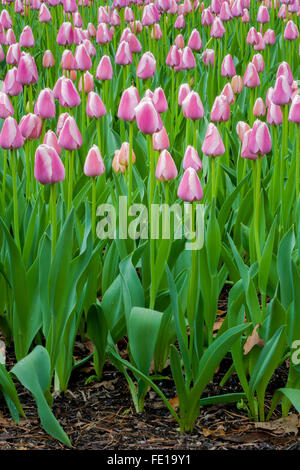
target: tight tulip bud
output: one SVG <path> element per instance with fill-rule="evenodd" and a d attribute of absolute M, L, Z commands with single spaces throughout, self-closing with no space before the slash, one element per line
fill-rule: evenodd
<path fill-rule="evenodd" d="M 42 129 L 42 119 L 38 116 L 35 114 L 30 114 L 24 115 L 21 119 L 19 126 L 21 132 L 24 139 L 29 140 L 35 140 L 40 138 Z"/>
<path fill-rule="evenodd" d="M 139 102 L 139 95 L 137 90 L 135 87 L 131 86 L 123 92 L 120 102 L 118 110 L 118 117 L 123 120 L 126 121 L 134 121 L 135 119 L 135 109 Z"/>
<path fill-rule="evenodd" d="M 3 84 L 2 91 L 9 95 L 10 96 L 16 96 L 22 93 L 23 88 L 21 84 L 16 80 L 17 73 L 17 69 L 18 68 L 14 67 L 12 69 L 8 70 Z"/>
<path fill-rule="evenodd" d="M 111 64 L 110 57 L 105 55 L 106 56 L 102 56 L 96 71 L 96 79 L 99 80 L 111 80 L 113 76 L 113 69 Z"/>
<path fill-rule="evenodd" d="M 257 119 L 254 123 L 253 127 L 249 136 L 249 150 L 254 153 L 262 156 L 270 152 L 272 147 L 272 143 L 271 138 L 268 127 L 265 123 Z"/>
<path fill-rule="evenodd" d="M 184 100 L 188 95 L 191 91 L 190 86 L 186 83 L 180 85 L 178 93 L 178 103 L 181 107 Z"/>
<path fill-rule="evenodd" d="M 299 96 L 298 94 L 294 96 L 290 109 L 288 117 L 288 120 L 297 124 L 300 124 L 300 94 Z"/>
<path fill-rule="evenodd" d="M 129 164 L 129 143 L 127 142 L 123 142 L 119 152 L 119 161 L 121 165 L 128 166 Z M 131 154 L 132 162 L 133 163 L 134 163 L 136 159 L 136 158 L 134 153 L 132 149 L 132 156 Z"/>
<path fill-rule="evenodd" d="M 153 102 L 149 99 L 144 99 L 136 106 L 135 111 L 136 119 L 139 130 L 145 134 L 153 134 L 158 131 L 162 129 L 163 125 L 159 115 L 154 106 Z"/>
<path fill-rule="evenodd" d="M 185 117 L 190 119 L 195 120 L 201 119 L 204 115 L 204 109 L 200 97 L 197 92 L 191 91 L 187 96 L 182 103 L 182 110 Z"/>
<path fill-rule="evenodd" d="M 137 76 L 141 79 L 146 79 L 151 78 L 154 76 L 156 69 L 156 61 L 152 53 L 151 52 L 147 52 L 145 53 L 144 53 L 139 62 L 137 69 Z"/>
<path fill-rule="evenodd" d="M 275 104 L 280 105 L 280 106 L 289 104 L 291 102 L 292 90 L 285 75 L 280 75 L 276 80 L 273 93 L 272 96 L 272 102 Z"/>
<path fill-rule="evenodd" d="M 55 64 L 55 60 L 53 55 L 51 51 L 50 50 L 46 50 L 43 57 L 43 67 L 48 68 L 50 68 L 54 66 Z"/>
<path fill-rule="evenodd" d="M 62 129 L 59 135 L 58 144 L 63 148 L 67 150 L 74 150 L 82 146 L 82 137 L 76 123 L 75 119 L 70 115 L 65 121 Z"/>
<path fill-rule="evenodd" d="M 250 128 L 249 124 L 242 121 L 239 121 L 237 124 L 236 129 L 239 139 L 241 142 L 242 144 L 244 136 L 247 131 L 251 129 Z"/>
<path fill-rule="evenodd" d="M 202 169 L 202 163 L 199 157 L 198 153 L 196 149 L 190 145 L 189 144 L 185 152 L 183 160 L 183 169 L 185 170 L 189 168 L 193 168 L 197 171 L 201 171 Z"/>
<path fill-rule="evenodd" d="M 229 104 L 227 99 L 225 95 L 221 95 L 216 97 L 211 111 L 211 120 L 215 122 L 225 122 L 229 120 L 230 116 L 230 111 Z"/>
<path fill-rule="evenodd" d="M 163 90 L 161 87 L 154 89 L 153 98 L 153 102 L 157 112 L 162 113 L 168 110 L 168 106 L 164 91 Z"/>
<path fill-rule="evenodd" d="M 236 71 L 235 67 L 231 54 L 229 54 L 224 57 L 221 68 L 221 75 L 225 77 L 232 77 L 236 75 Z"/>
<path fill-rule="evenodd" d="M 87 116 L 91 118 L 99 118 L 105 115 L 106 113 L 106 109 L 99 95 L 92 91 L 88 94 L 86 109 Z"/>
<path fill-rule="evenodd" d="M 3 92 L 0 92 L 0 117 L 1 119 L 5 119 L 10 116 L 13 116 L 14 112 L 13 106 L 12 105 L 7 94 Z"/>
<path fill-rule="evenodd" d="M 234 93 L 235 94 L 240 94 L 243 88 L 243 80 L 241 76 L 236 75 L 232 78 L 231 82 L 231 86 Z"/>
<path fill-rule="evenodd" d="M 207 129 L 206 135 L 202 146 L 202 152 L 206 155 L 215 157 L 221 155 L 225 153 L 225 148 L 221 137 L 217 128 L 213 123 L 209 123 Z"/>
<path fill-rule="evenodd" d="M 38 74 L 37 69 L 34 58 L 28 53 L 22 53 L 18 66 L 16 77 L 16 79 L 20 84 L 25 85 L 30 85 L 36 83 L 38 80 Z"/>
<path fill-rule="evenodd" d="M 53 92 L 50 88 L 46 88 L 40 92 L 34 107 L 35 114 L 39 115 L 42 119 L 50 119 L 54 117 L 56 113 L 56 110 L 54 96 Z"/>
<path fill-rule="evenodd" d="M 35 155 L 35 159 L 34 176 L 37 181 L 44 185 L 57 183 L 63 181 L 65 178 L 65 170 L 62 162 L 59 156 L 54 148 L 49 146 L 45 144 L 41 144 L 37 149 Z"/>
<path fill-rule="evenodd" d="M 170 144 L 168 135 L 164 126 L 160 131 L 153 134 L 153 149 L 157 151 L 161 151 L 169 148 Z"/>
<path fill-rule="evenodd" d="M 163 150 L 160 155 L 157 164 L 155 174 L 156 179 L 160 181 L 169 181 L 176 178 L 178 174 L 178 172 L 174 161 L 170 154 L 167 150 Z"/>
<path fill-rule="evenodd" d="M 250 88 L 254 88 L 260 85 L 260 79 L 257 71 L 256 68 L 253 63 L 250 62 L 247 66 L 243 79 L 244 84 L 245 86 Z"/>
<path fill-rule="evenodd" d="M 188 202 L 199 201 L 203 198 L 203 192 L 199 178 L 194 168 L 188 167 L 190 168 L 186 169 L 180 182 L 177 193 L 178 197 L 184 201 Z"/>
<path fill-rule="evenodd" d="M 33 34 L 31 29 L 29 25 L 25 26 L 21 34 L 19 39 L 20 45 L 21 47 L 30 48 L 35 46 L 35 42 Z"/>
<path fill-rule="evenodd" d="M 93 145 L 91 149 L 89 151 L 86 158 L 83 170 L 86 176 L 93 177 L 99 176 L 105 172 L 105 166 L 99 149 L 97 145 Z"/>
<path fill-rule="evenodd" d="M 280 106 L 277 105 L 271 102 L 269 108 L 268 106 L 267 119 L 267 123 L 271 125 L 281 125 L 283 121 L 283 115 Z"/>
<path fill-rule="evenodd" d="M 266 109 L 263 101 L 261 97 L 258 97 L 256 101 L 255 102 L 253 109 L 253 115 L 257 117 L 264 116 L 266 113 Z"/>
<path fill-rule="evenodd" d="M 58 143 L 58 140 L 56 135 L 52 130 L 48 130 L 45 135 L 44 138 L 43 143 L 46 144 L 55 149 L 59 156 L 61 155 L 61 148 Z"/>
<path fill-rule="evenodd" d="M 79 94 L 73 83 L 70 79 L 65 78 L 61 83 L 61 87 L 59 96 L 59 100 L 60 106 L 65 107 L 71 108 L 75 107 L 79 105 L 81 101 Z"/>
<path fill-rule="evenodd" d="M 1 130 L 0 137 L 0 146 L 4 149 L 14 149 L 22 147 L 24 143 L 24 139 L 22 135 L 19 127 L 16 121 L 13 117 L 7 117 L 4 122 Z"/>

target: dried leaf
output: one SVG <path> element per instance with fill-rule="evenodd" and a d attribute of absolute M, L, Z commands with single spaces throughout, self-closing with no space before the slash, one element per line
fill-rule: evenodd
<path fill-rule="evenodd" d="M 225 436 L 225 432 L 224 427 L 223 425 L 219 425 L 216 430 L 211 430 L 206 428 L 202 428 L 202 430 L 201 430 L 204 437 L 213 436 L 219 437 L 221 436 Z"/>
<path fill-rule="evenodd" d="M 252 333 L 247 339 L 244 345 L 244 355 L 248 354 L 253 348 L 255 346 L 264 347 L 265 345 L 265 341 L 260 338 L 258 332 L 257 333 L 258 328 L 262 325 L 258 324 L 257 324 L 254 329 Z"/>
<path fill-rule="evenodd" d="M 271 431 L 276 434 L 292 434 L 297 435 L 299 430 L 298 429 L 300 426 L 300 416 L 295 414 L 291 414 L 291 415 L 268 422 L 261 422 L 255 423 L 255 427 L 261 429 Z"/>
<path fill-rule="evenodd" d="M 178 396 L 175 396 L 175 397 L 169 400 L 169 402 L 173 409 L 176 410 L 179 406 L 179 400 Z"/>
<path fill-rule="evenodd" d="M 213 332 L 216 333 L 221 327 L 223 323 L 224 319 L 220 319 L 216 321 L 215 322 L 213 328 Z"/>

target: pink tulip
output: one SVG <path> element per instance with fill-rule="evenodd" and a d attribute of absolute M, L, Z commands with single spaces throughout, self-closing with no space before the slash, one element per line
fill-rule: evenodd
<path fill-rule="evenodd" d="M 91 118 L 99 118 L 105 115 L 106 113 L 106 109 L 100 97 L 97 93 L 96 93 L 92 91 L 88 94 L 88 97 L 86 107 L 86 111 L 87 115 Z"/>
<path fill-rule="evenodd" d="M 232 13 L 233 17 L 238 18 L 243 16 L 243 1 L 241 0 L 234 0 L 234 1 L 231 8 Z"/>
<path fill-rule="evenodd" d="M 74 150 L 82 146 L 82 137 L 76 123 L 75 119 L 71 116 L 67 117 L 59 134 L 58 143 L 61 147 L 67 150 Z"/>
<path fill-rule="evenodd" d="M 94 90 L 94 81 L 93 76 L 89 71 L 85 72 L 83 78 L 84 88 L 84 92 L 87 94 Z M 78 86 L 79 92 L 82 92 L 82 78 L 81 76 L 79 82 Z"/>
<path fill-rule="evenodd" d="M 55 60 L 53 55 L 51 51 L 50 50 L 46 50 L 43 57 L 43 67 L 48 68 L 50 68 L 54 66 L 55 64 Z"/>
<path fill-rule="evenodd" d="M 278 67 L 276 75 L 276 79 L 277 78 L 281 75 L 283 75 L 287 78 L 289 85 L 292 85 L 293 81 L 293 77 L 289 64 L 286 62 L 282 62 Z"/>
<path fill-rule="evenodd" d="M 190 86 L 186 83 L 180 85 L 178 93 L 178 103 L 181 107 L 184 100 L 191 91 Z"/>
<path fill-rule="evenodd" d="M 56 113 L 55 102 L 53 91 L 49 88 L 45 88 L 40 92 L 36 102 L 35 105 L 34 110 L 35 114 L 39 115 L 42 119 L 50 119 L 54 117 Z"/>
<path fill-rule="evenodd" d="M 201 22 L 202 26 L 210 26 L 213 24 L 214 18 L 212 14 L 208 8 L 206 9 L 204 9 L 201 16 Z"/>
<path fill-rule="evenodd" d="M 127 142 L 123 142 L 118 155 L 118 160 L 120 164 L 125 166 L 125 167 L 129 165 L 129 143 Z M 132 149 L 132 156 L 131 154 L 132 159 L 132 163 L 133 163 L 137 160 L 136 159 L 135 155 Z"/>
<path fill-rule="evenodd" d="M 48 8 L 45 3 L 42 3 L 39 10 L 39 21 L 42 23 L 47 23 L 51 21 L 52 19 L 51 13 L 50 12 Z"/>
<path fill-rule="evenodd" d="M 248 143 L 250 152 L 257 154 L 261 156 L 267 154 L 271 151 L 272 145 L 271 137 L 269 131 L 268 126 L 263 122 L 257 119 L 254 123 L 253 127 L 249 136 L 249 141 Z"/>
<path fill-rule="evenodd" d="M 264 24 L 269 22 L 270 20 L 270 16 L 267 7 L 261 4 L 258 10 L 257 17 L 257 22 Z"/>
<path fill-rule="evenodd" d="M 256 160 L 258 157 L 258 155 L 249 150 L 249 139 L 252 131 L 251 127 L 249 130 L 244 133 L 242 144 L 241 153 L 241 157 L 244 158 L 252 160 Z"/>
<path fill-rule="evenodd" d="M 185 27 L 185 20 L 183 15 L 181 14 L 182 15 L 178 15 L 174 24 L 174 28 L 177 29 L 184 29 Z"/>
<path fill-rule="evenodd" d="M 157 164 L 155 172 L 155 176 L 157 180 L 162 181 L 169 181 L 176 178 L 178 173 L 175 163 L 169 152 L 167 150 L 163 150 L 160 155 Z"/>
<path fill-rule="evenodd" d="M 264 71 L 265 66 L 263 56 L 259 53 L 258 53 L 254 55 L 252 59 L 252 63 L 253 63 L 258 73 L 260 73 Z"/>
<path fill-rule="evenodd" d="M 248 45 L 252 45 L 253 46 L 258 44 L 259 42 L 259 37 L 257 32 L 255 28 L 253 27 L 251 27 L 247 35 L 247 36 L 246 40 Z"/>
<path fill-rule="evenodd" d="M 196 67 L 196 63 L 194 55 L 191 49 L 188 46 L 183 49 L 181 58 L 182 60 L 182 69 L 185 70 L 192 69 Z"/>
<path fill-rule="evenodd" d="M 12 20 L 8 11 L 4 9 L 1 13 L 0 16 L 0 23 L 4 29 L 8 29 L 12 27 L 13 25 Z"/>
<path fill-rule="evenodd" d="M 8 70 L 3 83 L 2 91 L 11 96 L 16 96 L 22 93 L 23 88 L 21 84 L 16 80 L 17 73 L 17 69 L 18 68 L 14 67 L 12 69 Z"/>
<path fill-rule="evenodd" d="M 197 92 L 191 91 L 186 97 L 182 103 L 182 109 L 183 113 L 186 118 L 194 120 L 201 119 L 204 115 L 204 109 L 200 97 Z"/>
<path fill-rule="evenodd" d="M 97 145 L 93 145 L 89 151 L 86 158 L 83 171 L 84 171 L 85 175 L 90 177 L 94 177 L 102 175 L 105 171 L 105 166 L 99 149 Z"/>
<path fill-rule="evenodd" d="M 130 122 L 135 120 L 135 109 L 137 106 L 140 100 L 138 92 L 136 88 L 132 86 L 131 86 L 123 92 L 119 105 L 118 111 L 118 115 L 119 119 L 121 119 L 125 121 L 130 121 Z"/>
<path fill-rule="evenodd" d="M 156 151 L 161 151 L 169 148 L 170 144 L 168 135 L 164 126 L 161 130 L 153 134 L 153 149 Z"/>
<path fill-rule="evenodd" d="M 60 106 L 64 107 L 71 108 L 78 106 L 81 102 L 81 100 L 78 92 L 72 81 L 70 79 L 64 78 L 61 83 L 61 87 L 59 97 L 59 102 Z"/>
<path fill-rule="evenodd" d="M 66 120 L 70 115 L 67 113 L 64 113 L 60 114 L 57 121 L 56 132 L 57 136 L 59 136 L 64 124 Z"/>
<path fill-rule="evenodd" d="M 300 95 L 296 94 L 298 95 L 295 95 L 292 101 L 292 103 L 289 111 L 288 120 L 297 124 L 300 124 Z"/>
<path fill-rule="evenodd" d="M 227 99 L 225 95 L 221 95 L 216 97 L 211 111 L 211 120 L 215 122 L 225 122 L 229 120 L 230 116 L 230 111 L 229 104 Z"/>
<path fill-rule="evenodd" d="M 5 119 L 1 130 L 0 137 L 0 146 L 4 149 L 16 149 L 22 147 L 24 144 L 24 139 L 22 135 L 19 127 L 15 119 L 9 116 Z"/>
<path fill-rule="evenodd" d="M 231 54 L 227 54 L 224 58 L 222 63 L 221 70 L 221 75 L 225 77 L 233 77 L 235 74 L 236 76 L 236 71 L 235 67 Z"/>
<path fill-rule="evenodd" d="M 44 138 L 43 143 L 49 145 L 49 146 L 54 148 L 59 156 L 61 155 L 61 148 L 58 143 L 58 139 L 56 135 L 52 130 L 48 130 L 45 135 Z"/>
<path fill-rule="evenodd" d="M 170 49 L 166 59 L 166 63 L 170 68 L 175 67 L 179 65 L 180 61 L 180 57 L 179 52 L 176 46 L 174 44 Z"/>
<path fill-rule="evenodd" d="M 233 91 L 232 87 L 230 83 L 227 83 L 224 87 L 221 93 L 221 95 L 225 96 L 229 104 L 230 105 L 234 103 L 235 99 L 235 95 Z"/>
<path fill-rule="evenodd" d="M 168 104 L 166 99 L 165 94 L 162 88 L 161 87 L 154 89 L 153 98 L 153 102 L 157 112 L 162 113 L 168 110 Z"/>
<path fill-rule="evenodd" d="M 25 85 L 30 85 L 36 83 L 38 80 L 38 74 L 37 69 L 34 58 L 28 53 L 23 52 L 20 58 L 20 60 L 18 66 L 16 77 L 16 79 L 20 84 Z"/>
<path fill-rule="evenodd" d="M 135 53 L 135 54 L 139 53 L 142 49 L 142 46 L 140 42 L 136 36 L 132 33 L 129 33 L 127 37 L 127 42 L 128 42 L 131 53 Z"/>
<path fill-rule="evenodd" d="M 247 66 L 243 79 L 244 84 L 245 86 L 250 88 L 254 88 L 260 85 L 260 79 L 257 71 L 256 68 L 252 62 L 250 62 Z"/>
<path fill-rule="evenodd" d="M 219 156 L 225 153 L 225 148 L 221 137 L 217 128 L 213 123 L 209 123 L 208 125 L 206 134 L 203 143 L 202 147 L 202 151 L 205 155 L 214 157 Z"/>
<path fill-rule="evenodd" d="M 261 97 L 258 97 L 256 101 L 255 102 L 253 109 L 253 115 L 257 117 L 260 117 L 265 115 L 266 113 L 266 109 L 263 101 Z"/>
<path fill-rule="evenodd" d="M 238 135 L 239 139 L 241 142 L 242 144 L 244 136 L 247 131 L 251 129 L 250 128 L 249 124 L 242 121 L 239 121 L 236 126 L 236 131 Z"/>
<path fill-rule="evenodd" d="M 271 125 L 281 125 L 283 121 L 283 115 L 280 106 L 277 105 L 271 102 L 269 108 L 268 106 L 267 119 L 267 123 Z"/>
<path fill-rule="evenodd" d="M 110 36 L 108 27 L 106 23 L 100 23 L 98 26 L 96 34 L 96 42 L 99 44 L 106 44 L 110 42 Z"/>
<path fill-rule="evenodd" d="M 35 46 L 35 40 L 31 29 L 29 25 L 25 26 L 21 34 L 19 39 L 20 45 L 21 47 L 30 48 Z"/>
<path fill-rule="evenodd" d="M 140 131 L 145 134 L 153 134 L 161 130 L 163 126 L 159 115 L 154 106 L 153 101 L 147 98 L 140 101 L 140 103 L 136 106 L 135 111 L 137 125 Z"/>
<path fill-rule="evenodd" d="M 226 31 L 221 19 L 219 17 L 215 17 L 215 18 L 212 25 L 210 33 L 210 36 L 215 38 L 219 38 L 223 37 Z"/>
<path fill-rule="evenodd" d="M 15 44 L 10 45 L 8 51 L 7 50 L 6 60 L 7 64 L 12 65 L 18 65 L 21 55 L 20 45 L 19 43 L 15 43 Z"/>
<path fill-rule="evenodd" d="M 75 67 L 75 60 L 73 54 L 71 50 L 65 49 L 63 52 L 61 60 L 61 65 L 62 69 L 67 70 L 73 70 Z"/>
<path fill-rule="evenodd" d="M 127 65 L 131 63 L 132 63 L 132 56 L 129 45 L 126 41 L 121 41 L 116 52 L 115 58 L 115 62 L 120 65 Z"/>
<path fill-rule="evenodd" d="M 57 43 L 64 46 L 68 45 L 72 45 L 74 41 L 74 32 L 72 24 L 69 22 L 64 22 L 60 27 L 60 28 L 57 35 Z"/>
<path fill-rule="evenodd" d="M 41 117 L 35 114 L 31 114 L 24 115 L 21 119 L 20 124 L 19 122 L 19 127 L 23 137 L 27 140 L 35 140 L 40 138 L 42 130 L 42 121 Z"/>
<path fill-rule="evenodd" d="M 275 31 L 271 29 L 268 29 L 264 34 L 264 36 L 263 37 L 266 45 L 271 45 L 275 44 L 276 40 L 275 33 Z"/>
<path fill-rule="evenodd" d="M 63 181 L 65 178 L 65 170 L 62 162 L 59 156 L 54 148 L 49 146 L 45 144 L 41 144 L 37 149 L 35 154 L 35 158 L 34 175 L 35 179 L 44 185 L 57 183 Z"/>
<path fill-rule="evenodd" d="M 98 65 L 96 72 L 96 79 L 99 80 L 111 80 L 113 76 L 113 70 L 109 56 L 103 55 Z"/>
<path fill-rule="evenodd" d="M 220 19 L 223 21 L 221 22 L 230 21 L 233 17 L 229 3 L 225 2 L 223 2 L 221 6 L 220 13 Z"/>
<path fill-rule="evenodd" d="M 188 167 L 190 168 L 186 169 L 180 182 L 177 193 L 178 197 L 184 201 L 188 202 L 199 201 L 203 198 L 203 192 L 199 178 L 194 168 Z"/>
<path fill-rule="evenodd" d="M 84 45 L 80 43 L 80 45 L 76 47 L 75 53 L 74 55 L 75 65 L 75 69 L 78 70 L 84 71 L 89 70 L 92 66 L 92 62 L 90 57 Z"/>
<path fill-rule="evenodd" d="M 291 102 L 292 90 L 285 75 L 280 75 L 276 80 L 273 93 L 272 96 L 272 102 L 280 106 L 286 105 L 290 103 Z"/>
<path fill-rule="evenodd" d="M 153 54 L 151 52 L 147 52 L 142 55 L 142 56 L 137 67 L 137 76 L 141 79 L 146 79 L 151 78 L 154 76 L 156 69 L 156 61 Z"/>
<path fill-rule="evenodd" d="M 299 35 L 299 31 L 297 26 L 291 19 L 287 24 L 284 31 L 284 39 L 289 40 L 294 40 L 298 39 Z"/>
<path fill-rule="evenodd" d="M 188 45 L 189 46 L 191 50 L 199 51 L 202 50 L 203 46 L 199 31 L 197 29 L 193 29 L 191 33 L 189 38 Z"/>
<path fill-rule="evenodd" d="M 13 106 L 12 105 L 7 94 L 1 91 L 0 94 L 0 117 L 1 119 L 5 119 L 10 116 L 13 116 L 14 112 Z"/>
<path fill-rule="evenodd" d="M 203 61 L 206 66 L 207 66 L 211 65 L 209 66 L 213 67 L 214 63 L 215 51 L 212 49 L 206 49 L 203 54 Z"/>
<path fill-rule="evenodd" d="M 201 171 L 202 169 L 202 163 L 199 157 L 198 153 L 196 149 L 190 145 L 189 144 L 185 152 L 183 160 L 183 169 L 186 170 L 189 168 L 193 168 L 196 171 Z"/>

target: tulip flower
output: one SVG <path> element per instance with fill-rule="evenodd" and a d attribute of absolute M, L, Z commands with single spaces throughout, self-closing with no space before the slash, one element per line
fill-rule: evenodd
<path fill-rule="evenodd" d="M 196 171 L 201 171 L 202 169 L 202 163 L 199 157 L 198 153 L 196 149 L 190 145 L 186 148 L 186 149 L 183 160 L 183 169 L 186 170 L 189 168 L 193 168 Z"/>
<path fill-rule="evenodd" d="M 213 123 L 209 123 L 205 137 L 202 147 L 202 151 L 205 155 L 213 157 L 211 161 L 211 173 L 212 189 L 211 198 L 216 200 L 217 194 L 217 190 L 219 178 L 220 169 L 220 165 L 218 162 L 217 177 L 215 174 L 215 157 L 221 155 L 225 153 L 225 148 L 221 137 L 217 128 Z"/>
<path fill-rule="evenodd" d="M 153 149 L 156 151 L 161 151 L 169 148 L 170 144 L 168 135 L 164 126 L 161 130 L 153 134 L 152 139 L 153 137 Z"/>
<path fill-rule="evenodd" d="M 54 148 L 59 156 L 61 155 L 61 148 L 58 143 L 58 139 L 56 135 L 52 130 L 48 130 L 45 135 L 43 141 L 43 143 L 49 145 L 49 146 Z"/>
<path fill-rule="evenodd" d="M 7 94 L 3 92 L 0 92 L 0 117 L 1 119 L 5 119 L 10 116 L 13 116 L 14 114 L 14 109 L 11 103 Z"/>
<path fill-rule="evenodd" d="M 153 102 L 157 112 L 162 113 L 167 111 L 168 109 L 168 104 L 166 99 L 165 94 L 162 88 L 160 87 L 159 87 L 155 89 L 153 95 Z"/>
<path fill-rule="evenodd" d="M 255 102 L 253 109 L 253 115 L 257 117 L 260 117 L 265 115 L 266 113 L 266 108 L 262 99 L 263 98 L 258 97 L 256 101 Z"/>
<path fill-rule="evenodd" d="M 51 209 L 51 224 L 52 228 L 51 251 L 51 256 L 53 260 L 56 243 L 57 224 L 56 215 L 56 200 L 55 183 L 62 182 L 65 178 L 65 168 L 59 156 L 54 148 L 46 144 L 42 144 L 37 149 L 35 155 L 34 175 L 37 181 L 44 185 L 51 185 L 50 193 Z"/>
<path fill-rule="evenodd" d="M 30 48 L 35 46 L 35 40 L 31 29 L 29 25 L 25 26 L 19 38 L 20 46 L 26 48 Z"/>
<path fill-rule="evenodd" d="M 39 115 L 42 119 L 50 119 L 54 117 L 56 113 L 55 102 L 53 91 L 49 88 L 45 88 L 40 92 L 36 102 L 35 105 L 34 110 L 35 114 Z"/>
<path fill-rule="evenodd" d="M 137 76 L 141 79 L 148 79 L 153 77 L 155 73 L 156 69 L 156 61 L 152 53 L 151 52 L 147 52 L 145 53 L 144 53 L 139 62 L 137 69 Z"/>
<path fill-rule="evenodd" d="M 184 201 L 188 202 L 199 201 L 203 198 L 203 192 L 199 178 L 195 169 L 190 167 L 185 170 L 185 171 L 179 185 L 177 193 L 178 197 Z"/>
<path fill-rule="evenodd" d="M 78 92 L 72 81 L 70 79 L 64 78 L 61 82 L 61 86 L 59 96 L 59 102 L 60 106 L 68 108 L 72 108 L 78 106 L 81 102 L 81 100 Z"/>
<path fill-rule="evenodd" d="M 227 54 L 224 58 L 222 63 L 221 70 L 221 75 L 225 77 L 232 77 L 236 75 L 236 71 L 234 63 L 231 55 L 229 54 Z"/>
<path fill-rule="evenodd" d="M 101 59 L 97 68 L 96 73 L 96 79 L 99 80 L 111 80 L 113 77 L 113 70 L 109 56 L 104 55 Z"/>
<path fill-rule="evenodd" d="M 225 122 L 229 120 L 230 116 L 230 111 L 229 104 L 227 98 L 223 95 L 219 95 L 221 96 L 217 96 L 212 107 L 210 116 L 212 121 L 217 122 Z"/>
<path fill-rule="evenodd" d="M 176 178 L 178 173 L 175 163 L 169 152 L 167 150 L 163 150 L 160 155 L 157 164 L 155 172 L 155 176 L 157 180 L 167 182 Z M 166 188 L 168 188 L 168 185 L 166 185 Z"/>
<path fill-rule="evenodd" d="M 9 116 L 5 120 L 2 127 L 0 134 L 0 147 L 6 150 L 10 150 L 10 162 L 12 175 L 13 187 L 13 196 L 14 218 L 14 235 L 17 247 L 20 251 L 19 225 L 18 206 L 17 177 L 14 151 L 12 150 L 22 147 L 24 143 L 24 139 L 22 135 L 19 127 L 15 119 Z M 2 201 L 5 202 L 5 186 L 7 166 L 7 159 L 5 153 L 4 160 L 3 176 L 2 195 Z"/>

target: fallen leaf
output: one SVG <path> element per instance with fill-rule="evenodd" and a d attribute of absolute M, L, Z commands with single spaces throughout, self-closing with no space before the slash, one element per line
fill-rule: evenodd
<path fill-rule="evenodd" d="M 264 347 L 265 345 L 265 341 L 260 338 L 258 332 L 257 333 L 258 328 L 262 325 L 258 324 L 257 324 L 254 329 L 252 333 L 247 339 L 244 345 L 244 355 L 248 354 L 253 348 L 255 346 Z"/>
<path fill-rule="evenodd" d="M 271 431 L 276 434 L 288 434 L 292 433 L 296 436 L 298 433 L 298 427 L 300 427 L 300 416 L 295 414 L 291 414 L 291 415 L 268 422 L 261 422 L 255 423 L 255 427 L 261 429 Z"/>
<path fill-rule="evenodd" d="M 103 381 L 98 384 L 99 387 L 103 386 L 106 390 L 113 391 L 115 388 L 114 384 L 118 381 L 118 378 L 113 379 L 108 381 Z"/>
<path fill-rule="evenodd" d="M 202 428 L 202 430 L 201 430 L 204 437 L 213 436 L 219 437 L 221 436 L 225 436 L 225 432 L 224 427 L 223 425 L 219 425 L 216 430 L 211 430 L 206 428 Z"/>
<path fill-rule="evenodd" d="M 223 323 L 224 319 L 220 319 L 220 320 L 215 321 L 213 328 L 213 332 L 215 333 L 215 332 L 219 331 L 219 330 Z"/>
<path fill-rule="evenodd" d="M 173 409 L 176 410 L 179 406 L 179 400 L 178 396 L 175 396 L 175 397 L 169 400 L 169 402 Z"/>

